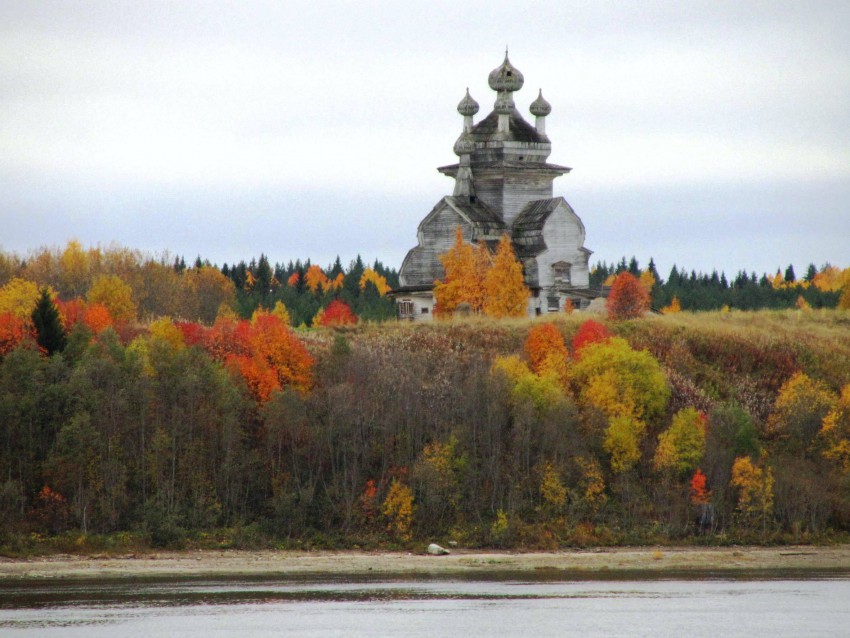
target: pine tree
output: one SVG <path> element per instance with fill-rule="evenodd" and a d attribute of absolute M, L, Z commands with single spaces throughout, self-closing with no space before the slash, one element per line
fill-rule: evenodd
<path fill-rule="evenodd" d="M 37 343 L 50 355 L 56 352 L 60 352 L 65 348 L 66 338 L 62 327 L 58 309 L 51 298 L 47 288 L 42 288 L 40 297 L 32 314 L 32 321 L 37 333 Z"/>

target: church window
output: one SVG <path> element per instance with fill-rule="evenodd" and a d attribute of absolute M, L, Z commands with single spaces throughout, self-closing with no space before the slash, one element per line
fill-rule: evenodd
<path fill-rule="evenodd" d="M 571 283 L 571 264 L 564 262 L 558 262 L 552 265 L 554 281 L 555 285 L 562 285 L 569 286 Z"/>

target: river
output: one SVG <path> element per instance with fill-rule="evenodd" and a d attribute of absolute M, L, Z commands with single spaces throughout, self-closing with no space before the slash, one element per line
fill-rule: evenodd
<path fill-rule="evenodd" d="M 176 636 L 193 638 L 289 636 L 354 638 L 384 636 L 414 637 L 571 636 L 586 638 L 625 636 L 709 638 L 850 636 L 850 579 L 846 575 L 803 578 L 668 579 L 656 576 L 631 580 L 561 580 L 556 577 L 523 578 L 496 576 L 487 580 L 439 579 L 334 579 L 190 581 L 152 582 L 144 581 L 0 582 L 0 635 L 7 637 L 51 636 L 97 638 Z"/>

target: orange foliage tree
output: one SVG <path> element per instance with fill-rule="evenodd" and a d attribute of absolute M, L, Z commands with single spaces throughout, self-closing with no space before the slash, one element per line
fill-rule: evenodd
<path fill-rule="evenodd" d="M 493 261 L 493 265 L 487 272 L 484 282 L 484 291 L 485 295 L 484 310 L 487 315 L 497 318 L 508 317 L 522 317 L 526 315 L 530 292 L 524 281 L 522 265 L 515 257 L 510 239 L 507 234 L 503 234 L 499 242 Z"/>
<path fill-rule="evenodd" d="M 568 357 L 568 352 L 562 335 L 555 325 L 551 323 L 533 325 L 524 344 L 526 353 L 529 359 L 533 371 L 538 374 L 549 367 L 546 363 L 555 360 L 565 361 Z"/>
<path fill-rule="evenodd" d="M 625 271 L 617 276 L 612 285 L 606 304 L 609 315 L 612 319 L 621 320 L 639 318 L 649 309 L 650 298 L 646 287 L 633 275 Z"/>
<path fill-rule="evenodd" d="M 107 328 L 113 325 L 114 322 L 108 309 L 105 305 L 98 303 L 94 303 L 88 305 L 84 310 L 82 320 L 84 324 L 96 334 L 101 332 Z"/>
<path fill-rule="evenodd" d="M 0 314 L 0 358 L 16 347 L 27 338 L 34 338 L 34 334 L 31 323 L 24 320 L 11 313 Z"/>
<path fill-rule="evenodd" d="M 314 264 L 310 266 L 305 274 L 305 284 L 310 291 L 315 294 L 315 293 L 328 290 L 331 282 L 319 266 Z"/>
<path fill-rule="evenodd" d="M 693 475 L 690 484 L 690 491 L 691 503 L 694 505 L 704 505 L 709 503 L 711 492 L 706 488 L 707 480 L 706 475 L 698 468 Z"/>
<path fill-rule="evenodd" d="M 463 303 L 468 304 L 473 313 L 481 312 L 484 304 L 484 284 L 485 274 L 489 264 L 489 258 L 484 247 L 472 245 L 464 241 L 462 227 L 456 226 L 455 241 L 451 249 L 439 256 L 445 272 L 445 279 L 434 281 L 434 296 L 436 303 L 435 313 L 439 316 L 449 316 Z"/>
<path fill-rule="evenodd" d="M 352 325 L 357 323 L 358 319 L 349 306 L 342 300 L 336 299 L 331 301 L 321 314 L 319 320 L 319 324 L 323 326 L 331 326 Z"/>

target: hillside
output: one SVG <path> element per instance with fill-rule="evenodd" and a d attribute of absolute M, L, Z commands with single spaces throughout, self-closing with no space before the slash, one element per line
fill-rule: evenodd
<path fill-rule="evenodd" d="M 273 315 L 207 328 L 161 320 L 122 335 L 75 329 L 64 352 L 48 358 L 26 342 L 0 361 L 0 444 L 2 543 L 8 553 L 80 543 L 86 546 L 197 546 L 388 547 L 429 539 L 475 547 L 543 548 L 660 542 L 799 542 L 843 538 L 850 527 L 850 314 L 822 311 L 682 313 L 624 322 L 599 321 L 594 331 L 579 312 L 535 321 L 461 320 L 424 325 L 382 323 L 289 332 Z"/>

